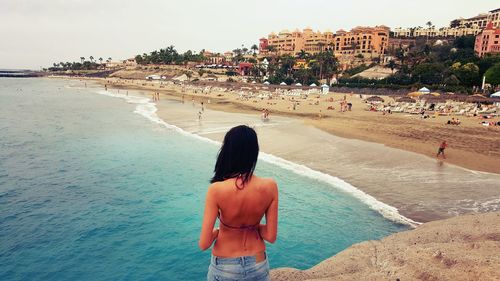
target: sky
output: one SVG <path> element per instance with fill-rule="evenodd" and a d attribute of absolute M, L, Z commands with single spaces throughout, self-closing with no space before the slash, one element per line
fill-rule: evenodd
<path fill-rule="evenodd" d="M 180 52 L 190 49 L 198 52 L 202 49 L 221 52 L 258 44 L 258 39 L 280 30 L 310 27 L 315 30 L 324 31 L 328 29 L 334 32 L 341 28 L 347 30 L 359 25 L 365 26 L 384 25 L 392 28 L 422 26 L 429 20 L 437 27 L 447 26 L 451 20 L 461 17 L 471 17 L 500 7 L 500 3 L 496 0 L 339 0 L 255 0 L 251 1 L 229 0 L 135 0 L 0 0 L 0 69 L 37 69 L 50 66 L 55 62 L 80 61 L 80 57 L 124 59 L 172 45 Z"/>

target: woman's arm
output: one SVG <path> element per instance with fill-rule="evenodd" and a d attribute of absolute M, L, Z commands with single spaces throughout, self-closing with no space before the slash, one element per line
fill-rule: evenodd
<path fill-rule="evenodd" d="M 273 180 L 271 186 L 272 190 L 272 200 L 266 212 L 266 224 L 264 225 L 261 224 L 259 228 L 260 234 L 263 239 L 273 244 L 276 240 L 277 234 L 278 212 L 278 190 L 277 185 Z"/>
<path fill-rule="evenodd" d="M 202 228 L 200 236 L 199 244 L 199 248 L 203 251 L 209 248 L 218 235 L 218 229 L 213 229 L 218 212 L 218 207 L 215 198 L 215 189 L 213 183 L 209 188 L 207 192 L 205 206 L 204 215 L 202 224 Z"/>

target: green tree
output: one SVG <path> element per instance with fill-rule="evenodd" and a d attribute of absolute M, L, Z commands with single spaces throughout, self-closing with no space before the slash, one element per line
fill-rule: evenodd
<path fill-rule="evenodd" d="M 137 64 L 141 64 L 142 66 L 143 62 L 143 57 L 140 55 L 136 55 L 135 58 L 135 60 Z"/>
<path fill-rule="evenodd" d="M 298 53 L 297 57 L 300 59 L 305 59 L 309 58 L 309 54 L 303 50 L 302 50 Z"/>
<path fill-rule="evenodd" d="M 254 43 L 251 47 L 251 51 L 252 50 L 254 55 L 255 55 L 257 50 L 259 49 L 257 45 L 255 44 Z"/>
<path fill-rule="evenodd" d="M 430 30 L 432 26 L 432 22 L 430 21 L 429 21 L 425 24 L 427 25 L 429 30 L 428 30 L 427 34 L 426 43 L 428 43 L 429 36 Z"/>
<path fill-rule="evenodd" d="M 488 69 L 485 74 L 486 80 L 486 82 L 490 84 L 494 87 L 498 87 L 496 86 L 500 85 L 500 63 L 498 63 Z"/>
<path fill-rule="evenodd" d="M 479 67 L 473 63 L 469 63 L 462 65 L 459 61 L 451 66 L 452 71 L 456 77 L 460 80 L 463 85 L 469 86 L 478 85 L 479 81 Z"/>
<path fill-rule="evenodd" d="M 394 60 L 390 60 L 388 64 L 387 63 L 387 68 L 388 66 L 391 70 L 392 74 L 394 74 L 394 69 L 396 68 L 396 64 Z"/>
<path fill-rule="evenodd" d="M 422 63 L 417 65 L 413 68 L 412 73 L 413 81 L 416 82 L 425 84 L 429 85 L 440 84 L 442 79 L 441 72 L 445 69 L 444 65 L 437 63 Z"/>

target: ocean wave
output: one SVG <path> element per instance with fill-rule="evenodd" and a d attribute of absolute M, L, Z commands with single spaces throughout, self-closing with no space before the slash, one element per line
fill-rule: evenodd
<path fill-rule="evenodd" d="M 373 210 L 378 212 L 385 218 L 394 222 L 415 227 L 421 223 L 412 220 L 400 214 L 398 210 L 394 207 L 377 200 L 377 199 L 339 178 L 319 171 L 314 170 L 304 165 L 298 164 L 268 153 L 261 152 L 259 158 L 269 163 L 274 164 L 293 173 L 323 182 L 333 187 L 349 194 L 362 202 Z M 156 115 L 157 109 L 156 104 L 148 98 L 121 94 L 119 93 L 112 93 L 108 91 L 101 90 L 97 93 L 107 96 L 124 99 L 127 103 L 137 104 L 134 113 L 138 114 L 153 122 L 163 126 L 180 134 L 219 146 L 220 142 L 186 131 L 174 125 L 167 123 Z"/>

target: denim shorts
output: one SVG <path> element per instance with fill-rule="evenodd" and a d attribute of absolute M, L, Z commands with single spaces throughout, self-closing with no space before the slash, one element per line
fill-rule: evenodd
<path fill-rule="evenodd" d="M 208 270 L 207 281 L 218 281 L 241 280 L 264 281 L 270 281 L 269 272 L 269 265 L 267 255 L 265 260 L 258 263 L 256 263 L 256 258 L 253 256 L 246 256 L 234 258 L 224 258 L 216 257 L 212 255 L 211 259 L 211 263 Z"/>

